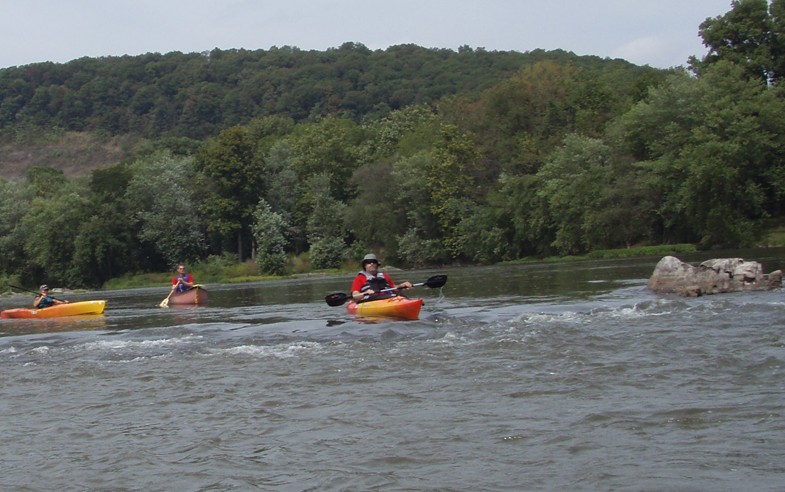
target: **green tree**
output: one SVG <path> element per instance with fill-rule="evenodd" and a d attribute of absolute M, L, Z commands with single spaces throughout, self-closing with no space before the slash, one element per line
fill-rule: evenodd
<path fill-rule="evenodd" d="M 425 170 L 433 154 L 432 147 L 440 140 L 441 120 L 429 107 L 417 105 L 392 112 L 381 120 L 365 124 L 371 136 L 368 142 L 369 161 L 355 171 L 350 183 L 357 191 L 357 196 L 350 201 L 346 216 L 346 225 L 353 237 L 354 243 L 364 249 L 383 250 L 387 258 L 400 264 L 422 264 L 426 261 L 417 254 L 426 251 L 413 244 L 432 239 L 434 244 L 441 244 L 437 237 L 439 230 L 430 208 Z M 404 236 L 410 246 L 406 258 L 398 254 L 400 241 Z M 439 249 L 439 256 L 443 256 L 443 248 L 428 248 L 432 251 Z"/>
<path fill-rule="evenodd" d="M 256 261 L 261 271 L 267 273 L 275 275 L 283 275 L 286 269 L 287 259 L 285 251 L 286 241 L 285 232 L 287 228 L 286 222 L 280 214 L 274 212 L 266 201 L 261 200 L 254 213 L 253 233 L 256 245 Z"/>
<path fill-rule="evenodd" d="M 434 212 L 429 194 L 428 171 L 436 166 L 432 163 L 435 154 L 429 150 L 417 153 L 408 157 L 401 157 L 394 162 L 390 174 L 390 181 L 394 184 L 395 190 L 392 196 L 392 201 L 388 206 L 388 210 L 392 210 L 399 215 L 405 217 L 407 226 L 416 228 L 429 237 L 439 237 L 440 231 L 438 219 Z"/>
<path fill-rule="evenodd" d="M 647 182 L 642 179 L 642 173 L 639 169 L 626 167 L 622 170 L 611 170 L 606 178 L 608 179 L 600 194 L 598 207 L 588 210 L 585 217 L 584 230 L 591 249 L 607 249 L 632 246 L 641 243 L 658 243 L 660 238 L 655 235 L 657 221 L 652 213 L 657 203 L 657 197 L 651 192 Z M 614 167 L 623 167 L 616 163 Z"/>
<path fill-rule="evenodd" d="M 777 92 L 758 79 L 748 77 L 744 67 L 721 60 L 709 68 L 699 79 L 682 76 L 672 77 L 650 94 L 648 100 L 638 104 L 622 121 L 631 148 L 645 147 L 646 160 L 640 163 L 649 197 L 659 196 L 653 211 L 660 223 L 663 241 L 699 241 L 703 247 L 744 245 L 755 239 L 761 222 L 768 212 L 782 210 L 783 163 L 781 136 L 785 130 L 783 99 L 777 96 Z"/>
<path fill-rule="evenodd" d="M 391 179 L 396 185 L 396 192 L 387 215 L 394 215 L 396 221 L 405 219 L 394 239 L 389 238 L 386 246 L 390 252 L 390 257 L 405 264 L 420 266 L 430 263 L 440 263 L 449 260 L 449 255 L 443 243 L 439 221 L 433 210 L 427 179 L 427 170 L 432 168 L 433 151 L 423 150 L 413 155 L 396 160 L 390 173 Z"/>
<path fill-rule="evenodd" d="M 460 248 L 455 244 L 457 232 L 455 229 L 462 219 L 476 202 L 478 191 L 477 177 L 481 168 L 480 156 L 474 143 L 469 136 L 453 125 L 445 125 L 442 130 L 441 137 L 434 151 L 433 158 L 427 161 L 428 166 L 425 171 L 425 181 L 430 197 L 431 211 L 438 221 L 443 240 L 448 250 L 455 256 L 459 254 Z"/>
<path fill-rule="evenodd" d="M 140 266 L 133 257 L 137 243 L 127 226 L 127 217 L 112 207 L 108 207 L 99 214 L 88 217 L 81 223 L 73 239 L 74 245 L 72 262 L 73 274 L 72 279 L 80 285 L 84 285 L 95 288 L 100 287 L 105 282 L 113 277 L 121 275 L 129 271 L 135 271 Z"/>
<path fill-rule="evenodd" d="M 353 171 L 365 163 L 359 160 L 359 149 L 366 138 L 366 132 L 351 120 L 335 118 L 326 118 L 318 123 L 299 125 L 291 135 L 289 141 L 294 168 L 299 180 L 303 182 L 311 176 L 322 173 L 329 177 L 331 197 L 344 201 L 353 196 L 354 191 L 348 184 Z"/>
<path fill-rule="evenodd" d="M 87 197 L 90 193 L 84 184 L 70 183 L 57 193 L 46 197 L 35 197 L 21 223 L 25 233 L 24 250 L 31 268 L 31 274 L 39 278 L 41 282 L 60 283 L 73 287 L 85 287 L 87 283 L 72 262 L 76 252 L 75 240 L 82 224 L 91 216 L 91 205 Z"/>
<path fill-rule="evenodd" d="M 417 267 L 423 267 L 430 264 L 442 263 L 448 256 L 440 240 L 428 237 L 424 235 L 415 227 L 411 227 L 404 233 L 396 238 L 398 246 L 396 257 L 405 263 Z"/>
<path fill-rule="evenodd" d="M 169 268 L 182 261 L 193 261 L 202 257 L 206 250 L 206 241 L 199 217 L 196 196 L 191 186 L 193 172 L 193 159 L 188 157 L 176 157 L 167 152 L 162 152 L 134 162 L 131 167 L 133 174 L 125 193 L 124 202 L 128 204 L 127 215 L 137 231 L 139 245 L 149 252 L 148 258 L 163 258 L 163 263 L 153 261 L 151 266 Z"/>
<path fill-rule="evenodd" d="M 598 245 L 590 243 L 590 230 L 598 224 L 589 220 L 592 212 L 602 207 L 602 193 L 610 184 L 611 175 L 610 170 L 611 149 L 602 141 L 574 134 L 565 137 L 564 145 L 555 151 L 537 174 L 542 186 L 536 191 L 546 209 L 540 212 L 556 226 L 552 245 L 560 255 L 583 254 Z"/>
<path fill-rule="evenodd" d="M 514 174 L 523 173 L 534 174 L 546 157 L 559 143 L 565 134 L 574 130 L 575 98 L 570 91 L 578 83 L 579 71 L 574 65 L 548 60 L 539 62 L 521 69 L 518 73 L 485 91 L 478 102 L 450 109 L 460 115 L 450 115 L 447 119 L 457 121 L 469 121 L 464 126 L 482 137 L 481 141 L 484 148 L 499 160 L 499 170 Z"/>
<path fill-rule="evenodd" d="M 266 182 L 265 198 L 275 212 L 280 214 L 289 222 L 292 218 L 297 200 L 296 192 L 299 181 L 294 169 L 292 152 L 288 139 L 282 138 L 274 142 L 266 152 L 263 164 L 263 171 Z"/>
<path fill-rule="evenodd" d="M 374 152 L 372 158 L 377 160 L 391 157 L 397 154 L 408 156 L 428 148 L 438 137 L 441 119 L 432 109 L 425 105 L 413 105 L 391 112 L 388 116 L 377 121 L 371 121 L 365 125 L 371 135 L 371 141 Z"/>
<path fill-rule="evenodd" d="M 73 269 L 83 282 L 93 287 L 102 285 L 108 279 L 139 268 L 141 264 L 137 255 L 139 243 L 132 225 L 127 216 L 128 207 L 123 199 L 131 176 L 130 170 L 125 164 L 92 171 L 88 181 L 90 209 L 90 217 L 80 223 L 74 243 Z"/>
<path fill-rule="evenodd" d="M 457 225 L 453 247 L 460 256 L 476 263 L 493 263 L 509 257 L 509 242 L 508 231 L 500 225 L 500 211 L 490 206 L 475 205 L 469 208 L 468 212 Z"/>
<path fill-rule="evenodd" d="M 769 39 L 772 61 L 773 82 L 777 83 L 785 74 L 785 0 L 771 0 L 769 9 L 770 17 L 770 39 Z"/>
<path fill-rule="evenodd" d="M 768 215 L 767 210 L 781 209 L 783 181 L 781 177 L 772 183 L 771 178 L 782 176 L 784 167 L 782 137 L 785 132 L 785 100 L 778 97 L 762 81 L 747 79 L 741 67 L 726 63 L 718 63 L 704 75 L 705 88 L 704 103 L 709 110 L 707 118 L 693 130 L 693 137 L 680 156 L 688 165 L 688 174 L 680 193 L 688 222 L 693 224 L 702 245 L 706 247 L 727 246 L 747 246 L 760 236 L 762 221 Z"/>
<path fill-rule="evenodd" d="M 217 138 L 208 140 L 197 153 L 195 161 L 197 190 L 201 195 L 200 209 L 206 220 L 207 231 L 211 236 L 213 243 L 222 249 L 229 248 L 233 241 L 240 261 L 244 261 L 244 251 L 250 250 L 252 215 L 265 188 L 262 160 L 255 151 L 256 146 L 246 127 L 235 127 L 221 132 Z"/>
<path fill-rule="evenodd" d="M 33 188 L 35 196 L 43 197 L 58 193 L 62 189 L 66 186 L 68 181 L 64 174 L 61 170 L 45 167 L 33 167 L 26 172 L 26 183 Z"/>
<path fill-rule="evenodd" d="M 505 218 L 508 232 L 511 238 L 510 242 L 511 254 L 515 258 L 524 256 L 533 255 L 545 257 L 555 253 L 552 244 L 555 233 L 555 227 L 547 214 L 547 196 L 542 196 L 537 193 L 541 180 L 537 175 L 511 175 L 504 173 L 498 179 L 498 190 L 493 199 Z"/>
<path fill-rule="evenodd" d="M 356 171 L 352 179 L 352 184 L 358 188 L 358 196 L 349 203 L 346 212 L 346 226 L 352 233 L 356 241 L 363 245 L 365 249 L 380 250 L 390 246 L 395 235 L 405 230 L 405 208 L 401 209 L 397 208 L 398 203 L 396 199 L 399 189 L 397 181 L 391 177 L 392 164 L 388 159 L 365 165 Z"/>
<path fill-rule="evenodd" d="M 771 8 L 767 0 L 731 0 L 731 11 L 721 16 L 706 19 L 700 26 L 699 34 L 710 51 L 699 61 L 694 56 L 690 60 L 691 67 L 698 73 L 702 73 L 710 66 L 720 61 L 730 62 L 743 67 L 748 76 L 767 82 L 775 82 L 784 75 L 780 70 L 785 62 L 780 57 L 785 54 L 782 50 L 785 34 L 783 15 L 785 11 L 785 2 L 778 0 L 771 1 Z"/>
<path fill-rule="evenodd" d="M 32 191 L 30 187 L 20 183 L 16 183 L 0 178 L 0 272 L 10 274 L 21 270 L 24 266 L 25 262 L 23 229 L 21 223 L 30 206 L 32 198 Z"/>
<path fill-rule="evenodd" d="M 330 192 L 329 175 L 325 173 L 320 173 L 309 178 L 305 184 L 307 192 L 304 198 L 309 204 L 310 213 L 307 222 L 307 231 L 310 248 L 310 258 L 312 266 L 317 269 L 334 268 L 339 267 L 346 254 L 344 219 L 346 205 L 332 197 Z"/>

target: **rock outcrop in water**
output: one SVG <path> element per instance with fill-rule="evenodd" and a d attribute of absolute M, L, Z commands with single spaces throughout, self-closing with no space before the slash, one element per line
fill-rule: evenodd
<path fill-rule="evenodd" d="M 666 294 L 676 294 L 691 297 L 713 294 L 746 291 L 756 291 L 776 289 L 782 287 L 782 270 L 777 270 L 768 274 L 764 274 L 762 265 L 754 261 L 746 261 L 741 258 L 724 258 L 707 260 L 697 266 L 690 265 L 672 256 L 666 256 L 659 261 L 648 283 L 648 287 L 657 293 Z"/>

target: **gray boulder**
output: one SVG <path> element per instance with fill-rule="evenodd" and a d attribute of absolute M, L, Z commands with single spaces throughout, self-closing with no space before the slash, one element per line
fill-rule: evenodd
<path fill-rule="evenodd" d="M 743 291 L 756 291 L 776 289 L 782 287 L 782 270 L 777 270 L 768 274 L 764 274 L 762 265 L 754 261 L 746 261 L 741 258 L 724 258 L 708 260 L 697 266 L 690 265 L 672 256 L 665 256 L 658 262 L 648 283 L 648 287 L 656 293 L 667 294 L 675 294 L 691 297 L 713 294 Z"/>

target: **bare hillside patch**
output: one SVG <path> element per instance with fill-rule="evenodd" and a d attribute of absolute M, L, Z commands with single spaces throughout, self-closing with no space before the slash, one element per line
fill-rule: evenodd
<path fill-rule="evenodd" d="M 68 178 L 85 175 L 96 169 L 113 166 L 132 156 L 139 141 L 129 136 L 103 137 L 85 133 L 65 132 L 60 135 L 33 142 L 22 143 L 11 141 L 0 142 L 0 177 L 13 180 L 23 177 L 31 167 L 47 167 L 61 170 Z"/>

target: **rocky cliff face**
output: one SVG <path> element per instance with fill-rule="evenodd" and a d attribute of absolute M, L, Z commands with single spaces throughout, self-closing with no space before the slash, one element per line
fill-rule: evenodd
<path fill-rule="evenodd" d="M 754 261 L 746 261 L 741 258 L 726 258 L 707 260 L 697 266 L 690 265 L 672 256 L 665 256 L 658 262 L 648 283 L 648 287 L 657 293 L 668 294 L 675 294 L 691 297 L 713 294 L 743 291 L 771 290 L 782 286 L 782 272 L 777 270 L 768 274 L 764 273 L 762 265 Z"/>

